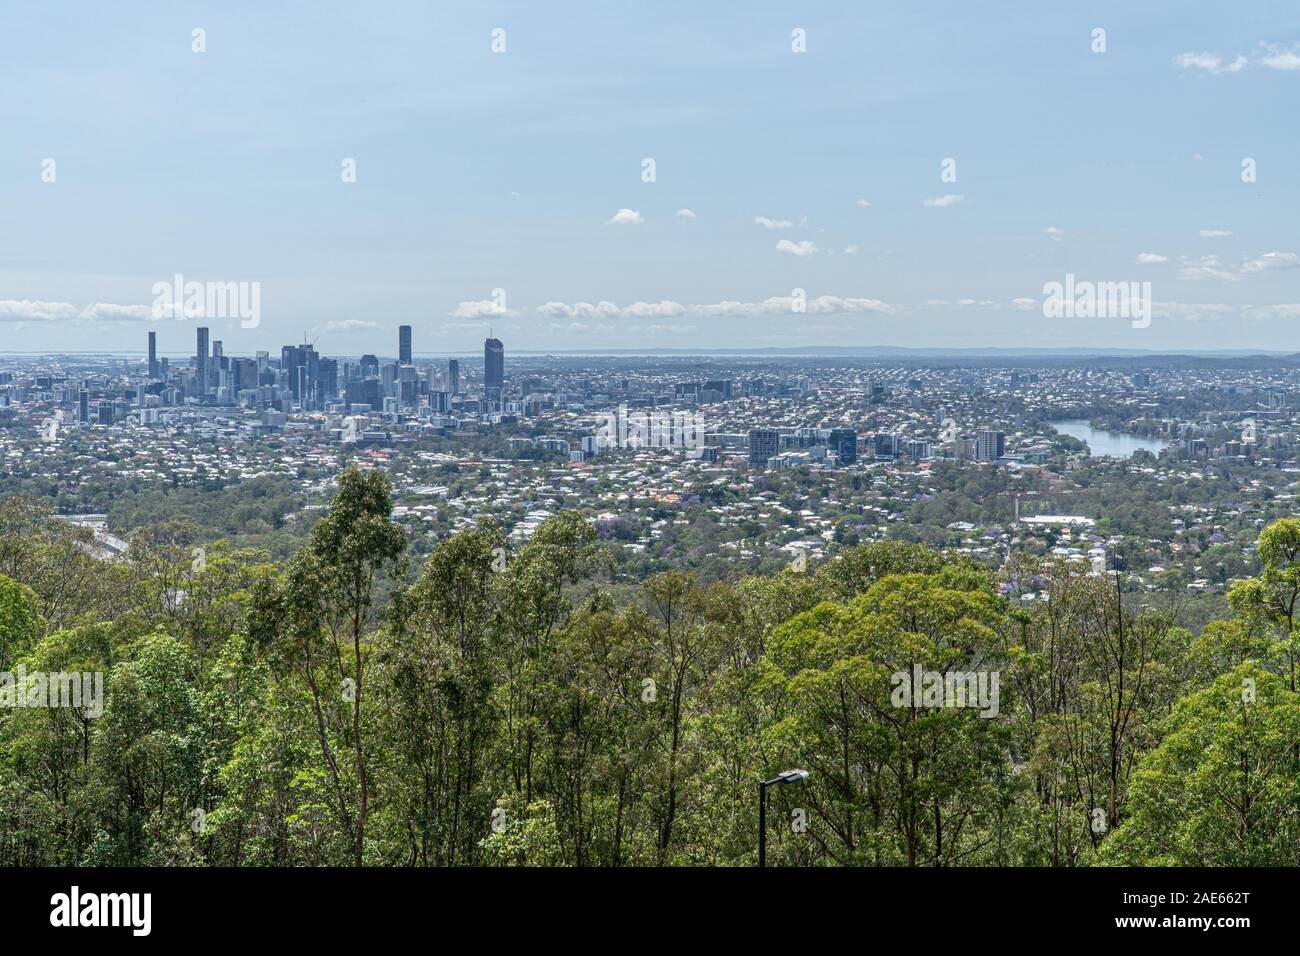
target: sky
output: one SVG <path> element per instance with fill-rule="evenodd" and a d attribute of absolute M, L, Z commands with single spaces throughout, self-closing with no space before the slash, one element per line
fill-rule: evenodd
<path fill-rule="evenodd" d="M 191 352 L 198 324 L 235 355 L 310 339 L 325 354 L 395 353 L 398 324 L 412 324 L 417 355 L 477 351 L 489 329 L 511 350 L 861 346 L 1300 350 L 1300 126 L 1300 10 L 1294 2 L 941 3 L 643 2 L 183 2 L 31 4 L 0 0 L 0 351 L 141 351 L 151 329 L 165 355 Z M 1150 321 L 1122 312 L 1049 316 L 1043 300 L 1071 274 L 1077 283 L 1136 283 Z M 240 284 L 257 311 L 188 314 L 158 289 L 182 282 Z"/>

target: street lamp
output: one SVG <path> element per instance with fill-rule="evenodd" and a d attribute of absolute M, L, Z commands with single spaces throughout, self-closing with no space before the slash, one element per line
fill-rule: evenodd
<path fill-rule="evenodd" d="M 793 769 L 784 771 L 772 778 L 759 783 L 759 867 L 766 867 L 766 824 L 767 788 L 774 785 L 794 783 L 806 779 L 809 775 L 808 771 L 800 769 Z"/>

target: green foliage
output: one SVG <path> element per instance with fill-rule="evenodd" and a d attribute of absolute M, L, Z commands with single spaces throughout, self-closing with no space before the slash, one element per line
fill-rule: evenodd
<path fill-rule="evenodd" d="M 1300 711 L 1300 697 L 1279 678 L 1251 660 L 1220 676 L 1211 687 L 1180 699 L 1167 722 L 1162 743 L 1141 759 L 1131 788 L 1129 818 L 1104 846 L 1103 859 L 1122 865 L 1197 866 L 1300 866 Z"/>
<path fill-rule="evenodd" d="M 169 518 L 134 536 L 127 556 L 111 563 L 88 556 L 85 536 L 26 499 L 0 501 L 0 669 L 98 674 L 104 689 L 102 714 L 88 706 L 0 708 L 0 863 L 40 865 L 592 865 L 752 865 L 756 860 L 757 783 L 791 766 L 811 771 L 806 781 L 770 790 L 768 856 L 775 865 L 1296 865 L 1300 860 L 1300 707 L 1294 687 L 1300 522 L 1269 527 L 1260 538 L 1261 573 L 1232 588 L 1229 616 L 1190 633 L 1155 602 L 1145 608 L 1082 565 L 1018 555 L 999 575 L 915 541 L 848 546 L 813 569 L 726 579 L 669 570 L 629 584 L 582 515 L 567 510 L 519 541 L 488 520 L 434 543 L 413 575 L 384 474 L 347 470 L 330 505 L 288 561 L 226 541 L 195 551 L 193 527 Z M 983 674 L 985 698 L 910 696 L 915 676 Z M 1022 602 L 1025 581 L 1040 597 Z"/>

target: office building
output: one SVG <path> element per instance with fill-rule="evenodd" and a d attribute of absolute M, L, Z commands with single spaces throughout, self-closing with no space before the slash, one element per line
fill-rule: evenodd
<path fill-rule="evenodd" d="M 857 434 L 852 428 L 834 428 L 830 430 L 827 443 L 830 453 L 834 455 L 840 465 L 851 465 L 857 462 Z"/>
<path fill-rule="evenodd" d="M 780 443 L 780 433 L 773 429 L 751 429 L 748 434 L 748 460 L 750 468 L 759 469 L 766 469 L 768 461 L 779 453 Z"/>
<path fill-rule="evenodd" d="M 1004 453 L 1005 436 L 1003 432 L 989 428 L 979 430 L 976 438 L 975 451 L 975 460 L 986 461 L 994 461 L 1002 457 Z"/>
<path fill-rule="evenodd" d="M 197 327 L 196 361 L 197 393 L 201 400 L 206 395 L 209 377 L 209 329 L 205 327 Z"/>
<path fill-rule="evenodd" d="M 485 369 L 484 374 L 484 385 L 487 390 L 496 389 L 496 396 L 499 400 L 500 392 L 504 386 L 504 353 L 502 341 L 494 338 L 485 339 L 484 352 Z"/>
<path fill-rule="evenodd" d="M 412 365 L 412 327 L 409 325 L 401 325 L 399 328 L 399 365 Z"/>

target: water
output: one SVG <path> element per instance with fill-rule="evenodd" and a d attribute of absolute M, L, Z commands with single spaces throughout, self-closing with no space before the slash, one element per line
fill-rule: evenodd
<path fill-rule="evenodd" d="M 1086 443 L 1092 456 L 1107 456 L 1117 458 L 1130 458 L 1137 450 L 1146 450 L 1156 455 L 1167 446 L 1167 442 L 1145 438 L 1121 432 L 1105 431 L 1096 429 L 1086 420 L 1064 420 L 1050 423 L 1058 432 L 1072 436 Z"/>

